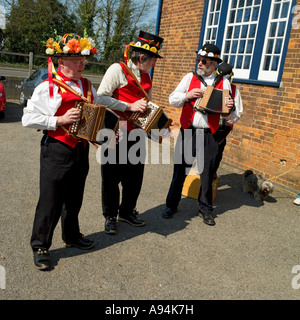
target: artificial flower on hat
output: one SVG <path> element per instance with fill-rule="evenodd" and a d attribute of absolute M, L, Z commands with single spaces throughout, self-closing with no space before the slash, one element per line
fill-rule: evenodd
<path fill-rule="evenodd" d="M 87 36 L 81 37 L 79 35 L 72 33 L 68 33 L 63 36 L 59 36 L 57 33 L 55 38 L 49 38 L 46 42 L 46 54 L 52 56 L 77 56 L 81 55 L 86 56 L 98 53 L 95 47 L 95 43 L 92 38 Z"/>
<path fill-rule="evenodd" d="M 55 78 L 61 80 L 55 69 L 52 61 L 52 57 L 68 57 L 89 56 L 97 53 L 97 49 L 95 47 L 95 43 L 93 39 L 85 34 L 84 37 L 80 37 L 80 36 L 74 33 L 68 33 L 63 36 L 58 36 L 55 29 L 55 37 L 47 40 L 45 44 L 46 48 L 46 53 L 48 56 L 48 71 L 49 91 L 49 95 L 52 100 L 53 96 L 53 81 L 52 74 L 54 74 Z"/>

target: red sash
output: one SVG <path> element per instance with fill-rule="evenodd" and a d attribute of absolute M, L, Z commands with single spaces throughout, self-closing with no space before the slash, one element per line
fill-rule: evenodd
<path fill-rule="evenodd" d="M 58 93 L 62 96 L 62 101 L 61 105 L 57 110 L 55 114 L 55 116 L 60 116 L 64 115 L 67 111 L 75 106 L 75 102 L 80 101 L 81 101 L 79 97 L 76 95 L 72 93 L 67 90 L 63 92 L 62 92 L 60 88 L 59 89 Z M 48 131 L 48 135 L 62 142 L 67 144 L 73 148 L 75 147 L 80 140 L 75 138 L 71 136 L 60 127 L 56 127 L 58 128 L 54 131 L 55 130 L 50 130 Z M 82 85 L 84 93 L 84 96 L 87 97 L 88 89 L 88 79 L 84 78 L 80 78 Z M 68 130 L 69 126 L 68 125 L 64 127 Z M 92 94 L 92 102 L 94 98 Z M 86 143 L 86 140 L 83 140 L 84 143 Z"/>
<path fill-rule="evenodd" d="M 180 119 L 181 126 L 184 130 L 188 128 L 192 125 L 195 112 L 191 105 L 187 102 L 186 102 L 183 107 Z M 209 114 L 207 115 L 208 119 L 208 124 L 210 128 L 212 133 L 215 133 L 216 131 L 219 127 L 220 118 L 220 114 Z M 201 86 L 201 82 L 198 78 L 198 77 L 193 74 L 188 91 L 188 92 L 195 88 L 200 88 Z M 222 78 L 216 83 L 216 88 L 221 89 L 223 89 L 223 78 Z M 194 105 L 196 101 L 196 99 L 189 101 Z"/>
<path fill-rule="evenodd" d="M 115 89 L 114 94 L 115 98 L 124 102 L 132 103 L 145 97 L 142 91 L 136 83 L 134 78 L 132 78 L 124 66 L 120 62 L 120 65 L 126 77 L 128 82 L 126 86 L 119 88 Z M 148 94 L 152 86 L 152 82 L 150 77 L 148 73 L 141 73 L 141 85 Z M 127 130 L 130 131 L 136 128 L 132 126 L 131 122 L 127 120 L 131 115 L 131 112 L 125 112 L 119 111 L 113 110 L 125 121 L 127 121 Z"/>

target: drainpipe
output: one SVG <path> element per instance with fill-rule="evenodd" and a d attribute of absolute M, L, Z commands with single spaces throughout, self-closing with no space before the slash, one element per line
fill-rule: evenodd
<path fill-rule="evenodd" d="M 156 26 L 155 35 L 158 35 L 159 33 L 160 24 L 161 16 L 162 6 L 163 0 L 159 0 L 158 3 L 158 8 L 157 15 Z"/>
<path fill-rule="evenodd" d="M 163 0 L 159 0 L 158 2 L 158 6 L 157 15 L 156 24 L 155 35 L 158 35 L 159 34 L 160 24 L 161 16 L 162 6 Z M 150 71 L 150 76 L 152 80 L 153 76 L 154 69 L 153 67 Z"/>

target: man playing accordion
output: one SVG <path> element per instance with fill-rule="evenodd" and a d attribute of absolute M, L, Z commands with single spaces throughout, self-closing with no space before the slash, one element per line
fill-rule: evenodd
<path fill-rule="evenodd" d="M 146 32 L 140 31 L 137 41 L 126 45 L 123 62 L 113 64 L 108 68 L 98 89 L 98 103 L 109 107 L 119 115 L 123 124 L 120 129 L 123 133 L 121 142 L 115 146 L 116 150 L 115 164 L 109 163 L 101 164 L 102 186 L 102 204 L 103 214 L 105 218 L 105 232 L 109 234 L 116 234 L 117 230 L 117 215 L 119 221 L 126 222 L 133 226 L 144 226 L 146 222 L 139 218 L 136 209 L 137 200 L 139 196 L 143 180 L 144 166 L 144 160 L 137 163 L 131 163 L 127 156 L 130 149 L 136 142 L 128 140 L 129 134 L 132 130 L 143 130 L 135 127 L 130 119 L 131 112 L 137 112 L 144 113 L 147 109 L 147 101 L 143 92 L 144 90 L 150 99 L 152 95 L 152 82 L 149 73 L 150 69 L 155 66 L 157 58 L 162 58 L 158 53 L 164 39 Z M 121 163 L 120 156 L 121 152 L 126 153 L 126 163 Z M 120 202 L 120 191 L 119 186 L 120 182 L 122 187 L 122 198 Z M 145 138 L 143 138 L 138 144 L 145 144 Z M 122 142 L 126 147 L 122 148 Z M 136 78 L 139 83 L 137 85 Z M 134 77 L 130 74 L 133 73 Z"/>
<path fill-rule="evenodd" d="M 197 64 L 197 71 L 193 73 L 191 72 L 184 76 L 175 90 L 170 94 L 169 99 L 170 104 L 174 106 L 182 109 L 180 120 L 181 125 L 180 132 L 180 137 L 177 141 L 175 149 L 175 160 L 173 176 L 166 201 L 166 208 L 161 216 L 167 219 L 173 217 L 177 210 L 181 197 L 184 182 L 189 170 L 192 166 L 192 162 L 187 163 L 184 156 L 187 152 L 184 141 L 186 137 L 191 136 L 190 152 L 193 156 L 195 160 L 197 154 L 201 154 L 202 168 L 200 173 L 201 181 L 201 185 L 198 197 L 199 209 L 199 216 L 203 218 L 203 222 L 211 226 L 215 225 L 212 202 L 213 192 L 212 186 L 215 170 L 215 161 L 219 150 L 218 141 L 215 134 L 218 131 L 220 119 L 220 113 L 203 112 L 196 110 L 195 105 L 196 101 L 205 96 L 205 91 L 208 86 L 214 86 L 217 90 L 231 89 L 229 81 L 224 77 L 220 77 L 216 84 L 214 72 L 218 64 L 222 62 L 220 58 L 220 50 L 216 45 L 210 44 L 206 44 L 198 51 Z M 230 98 L 225 106 L 230 110 L 234 107 L 233 99 Z M 199 135 L 204 139 L 198 140 Z"/>
<path fill-rule="evenodd" d="M 94 100 L 97 96 L 96 90 L 89 85 L 89 80 L 81 76 L 86 64 L 86 56 L 97 52 L 91 38 L 82 38 L 74 34 L 67 34 L 63 37 L 59 36 L 55 39 L 51 38 L 46 41 L 46 52 L 49 56 L 49 79 L 37 86 L 24 111 L 22 122 L 23 126 L 45 131 L 41 143 L 40 170 L 40 195 L 36 209 L 31 241 L 31 246 L 34 253 L 34 265 L 42 271 L 50 268 L 48 249 L 51 245 L 54 230 L 60 217 L 62 225 L 62 237 L 66 247 L 76 247 L 82 249 L 89 249 L 94 246 L 94 242 L 86 238 L 80 233 L 78 217 L 82 202 L 86 178 L 89 168 L 88 156 L 89 152 L 89 143 L 85 140 L 76 138 L 68 134 L 67 130 L 71 124 L 80 120 L 80 111 L 74 107 L 76 102 L 82 101 L 77 95 L 53 83 L 52 74 L 63 83 L 85 97 L 90 94 Z M 52 64 L 51 56 L 58 57 L 58 68 L 57 73 Z"/>

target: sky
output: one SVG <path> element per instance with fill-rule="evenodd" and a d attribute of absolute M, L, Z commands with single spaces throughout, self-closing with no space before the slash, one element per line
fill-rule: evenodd
<path fill-rule="evenodd" d="M 5 22 L 6 24 L 5 17 L 6 11 L 8 7 L 7 1 L 3 0 L 0 0 L 0 28 L 4 29 L 5 27 Z M 159 0 L 152 0 L 154 4 L 154 5 L 153 9 L 149 12 L 149 19 L 155 19 L 155 23 L 157 18 L 157 13 Z M 65 0 L 60 0 L 63 2 L 65 2 Z M 46 1 L 48 0 L 44 0 Z"/>

